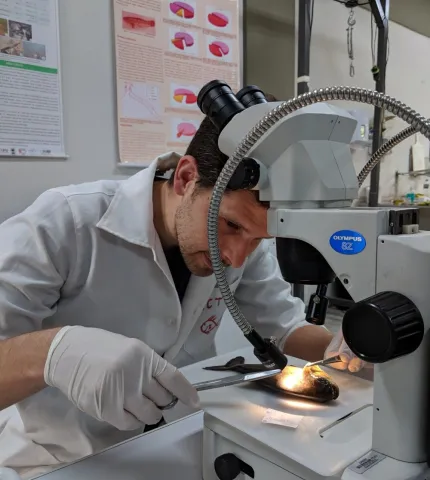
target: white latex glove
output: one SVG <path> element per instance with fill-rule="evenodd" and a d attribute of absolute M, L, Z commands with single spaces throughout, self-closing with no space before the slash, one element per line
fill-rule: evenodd
<path fill-rule="evenodd" d="M 146 425 L 155 425 L 162 419 L 162 413 L 157 406 L 166 406 L 173 400 L 173 396 L 192 408 L 198 408 L 199 399 L 197 391 L 175 367 L 167 362 L 143 342 L 99 329 L 75 326 L 62 328 L 55 337 L 49 350 L 44 373 L 45 382 L 50 386 L 58 388 L 79 409 L 97 419 L 108 423 L 120 430 L 134 430 Z"/>
<path fill-rule="evenodd" d="M 333 368 L 341 370 L 348 370 L 353 373 L 359 372 L 362 368 L 371 366 L 370 364 L 360 359 L 353 353 L 344 340 L 341 328 L 334 337 L 327 348 L 324 354 L 324 359 L 335 356 L 340 355 L 343 362 L 334 363 L 330 365 Z"/>

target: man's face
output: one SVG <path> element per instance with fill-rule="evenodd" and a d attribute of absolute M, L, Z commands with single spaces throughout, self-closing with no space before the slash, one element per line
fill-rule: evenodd
<path fill-rule="evenodd" d="M 248 191 L 236 191 L 224 194 L 219 211 L 218 240 L 222 262 L 227 266 L 231 266 L 235 268 L 242 266 L 246 259 L 258 246 L 263 238 L 269 238 L 267 231 L 267 210 L 256 199 L 253 193 Z M 213 274 L 210 257 L 207 233 L 207 219 L 212 192 L 212 189 L 203 189 L 196 185 L 195 176 L 185 188 L 175 215 L 175 224 L 178 244 L 186 264 L 192 274 L 199 276 L 208 276 Z M 178 171 L 177 176 L 182 175 Z M 180 163 L 178 169 L 182 168 Z"/>

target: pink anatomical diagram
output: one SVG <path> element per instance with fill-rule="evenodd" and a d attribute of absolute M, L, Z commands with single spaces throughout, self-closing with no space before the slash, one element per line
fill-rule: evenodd
<path fill-rule="evenodd" d="M 176 133 L 177 138 L 181 138 L 183 136 L 190 137 L 194 136 L 196 132 L 196 128 L 192 123 L 186 122 L 181 122 L 177 127 L 177 135 Z"/>
<path fill-rule="evenodd" d="M 174 37 L 171 41 L 173 45 L 177 48 L 181 50 L 183 50 L 187 47 L 191 47 L 194 43 L 194 38 L 189 33 L 183 32 L 177 32 Z"/>
<path fill-rule="evenodd" d="M 147 18 L 140 16 L 124 15 L 123 18 L 123 23 L 126 28 L 133 29 L 142 29 L 155 27 L 155 20 L 151 18 Z"/>
<path fill-rule="evenodd" d="M 208 22 L 217 27 L 222 28 L 226 27 L 229 23 L 229 20 L 227 16 L 220 12 L 213 12 L 208 15 Z"/>
<path fill-rule="evenodd" d="M 229 48 L 227 44 L 223 42 L 217 40 L 210 43 L 209 48 L 211 54 L 217 57 L 222 57 L 228 54 L 229 52 Z"/>
<path fill-rule="evenodd" d="M 192 6 L 185 2 L 179 1 L 174 1 L 170 3 L 170 9 L 172 13 L 179 17 L 187 19 L 191 19 L 194 18 L 194 9 Z"/>
<path fill-rule="evenodd" d="M 197 97 L 194 92 L 188 89 L 184 88 L 178 88 L 174 90 L 173 99 L 178 103 L 180 103 L 193 104 L 197 102 Z"/>

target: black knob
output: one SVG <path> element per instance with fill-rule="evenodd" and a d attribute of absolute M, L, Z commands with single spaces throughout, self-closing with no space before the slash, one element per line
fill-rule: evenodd
<path fill-rule="evenodd" d="M 233 480 L 237 478 L 242 472 L 251 478 L 254 478 L 254 470 L 248 465 L 241 460 L 233 454 L 227 453 L 216 458 L 214 462 L 214 467 L 217 475 L 220 480 Z"/>
<path fill-rule="evenodd" d="M 391 359 L 414 352 L 420 346 L 424 333 L 424 324 L 421 314 L 413 302 L 403 295 L 395 292 L 383 292 L 357 303 L 346 312 L 342 323 L 343 335 L 346 343 L 357 357 L 365 361 L 373 363 L 383 363 Z"/>
<path fill-rule="evenodd" d="M 232 190 L 247 189 L 253 189 L 257 185 L 260 178 L 260 167 L 257 161 L 252 158 L 248 157 L 242 160 L 237 167 L 230 180 L 228 185 L 228 189 Z"/>

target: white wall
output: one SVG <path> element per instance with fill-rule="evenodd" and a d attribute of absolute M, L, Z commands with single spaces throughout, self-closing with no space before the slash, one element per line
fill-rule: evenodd
<path fill-rule="evenodd" d="M 346 46 L 346 32 L 349 9 L 333 0 L 317 0 L 315 4 L 311 50 L 311 61 L 310 68 L 312 89 L 336 85 L 346 85 L 374 89 L 375 85 L 370 70 L 372 66 L 371 45 L 371 13 L 361 8 L 355 8 L 356 25 L 353 32 L 355 63 L 355 78 L 349 78 L 349 62 Z M 388 94 L 405 103 L 426 117 L 430 117 L 430 63 L 428 59 L 430 48 L 430 39 L 407 29 L 390 21 L 389 36 L 389 59 L 387 69 L 386 89 Z M 392 154 L 387 156 L 381 166 L 381 179 L 380 192 L 382 201 L 393 194 L 394 176 L 395 170 L 404 171 L 408 169 L 409 147 L 413 140 L 404 142 L 393 150 Z M 387 131 L 387 136 L 391 136 L 407 126 L 403 121 L 397 119 L 389 123 L 390 127 Z M 357 169 L 363 166 L 365 159 L 363 153 L 357 155 Z M 421 136 L 422 141 L 428 152 L 428 142 Z M 353 103 L 353 108 L 364 107 L 364 104 Z M 368 108 L 371 115 L 374 109 Z"/>
<path fill-rule="evenodd" d="M 267 8 L 267 4 L 261 0 L 246 0 L 245 23 L 246 39 L 245 43 L 246 67 L 245 71 L 246 83 L 259 85 L 264 91 L 271 93 L 280 99 L 287 99 L 294 94 L 295 48 L 295 0 L 270 0 L 270 8 Z"/>
<path fill-rule="evenodd" d="M 8 159 L 0 161 L 0 222 L 11 215 L 17 213 L 33 201 L 38 194 L 50 187 L 77 182 L 96 180 L 100 178 L 122 178 L 116 166 L 118 148 L 117 141 L 115 102 L 114 40 L 112 34 L 112 2 L 108 0 L 59 0 L 62 61 L 62 76 L 66 150 L 71 157 L 67 160 L 57 160 L 49 161 Z"/>

